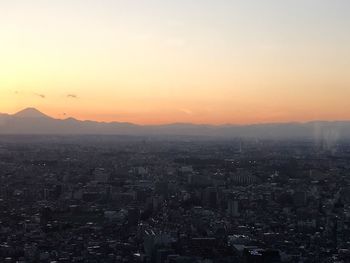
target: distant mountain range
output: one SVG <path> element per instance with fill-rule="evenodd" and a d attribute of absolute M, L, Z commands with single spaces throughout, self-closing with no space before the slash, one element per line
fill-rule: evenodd
<path fill-rule="evenodd" d="M 13 115 L 7 114 L 0 114 L 0 134 L 62 135 L 124 135 L 147 136 L 203 136 L 229 138 L 250 138 L 273 139 L 312 139 L 333 142 L 339 139 L 350 139 L 350 121 L 336 121 L 332 122 L 326 121 L 322 121 L 303 123 L 280 123 L 266 124 L 244 125 L 202 125 L 183 123 L 179 123 L 163 125 L 138 125 L 130 123 L 120 122 L 111 122 L 81 121 L 73 118 L 61 119 L 55 119 L 41 112 L 34 108 L 27 108 Z"/>

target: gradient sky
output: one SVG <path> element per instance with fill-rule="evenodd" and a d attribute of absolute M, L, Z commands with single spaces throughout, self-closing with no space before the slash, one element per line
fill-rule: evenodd
<path fill-rule="evenodd" d="M 350 0 L 344 0 L 134 0 L 61 0 L 57 1 L 39 0 L 0 0 L 0 112 L 12 113 L 26 107 L 35 107 L 48 114 L 58 118 L 72 117 L 105 121 L 126 121 L 144 124 L 183 122 L 223 124 L 227 123 L 257 123 L 266 122 L 350 119 Z"/>

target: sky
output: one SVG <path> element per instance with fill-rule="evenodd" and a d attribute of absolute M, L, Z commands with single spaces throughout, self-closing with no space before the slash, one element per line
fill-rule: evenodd
<path fill-rule="evenodd" d="M 124 121 L 142 124 L 153 124 L 183 122 L 219 124 L 238 124 L 322 120 L 350 120 L 350 0 L 137 0 L 62 0 L 58 1 L 36 0 L 0 0 L 0 112 L 13 113 L 27 107 L 34 107 L 56 118 L 71 117 L 102 121 Z"/>

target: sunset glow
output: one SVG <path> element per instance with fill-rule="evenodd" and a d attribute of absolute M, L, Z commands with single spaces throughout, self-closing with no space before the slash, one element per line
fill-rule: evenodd
<path fill-rule="evenodd" d="M 138 1 L 134 0 L 117 1 L 107 0 L 92 1 L 76 0 L 44 1 L 11 0 L 0 2 L 0 112 L 13 113 L 27 107 L 34 107 L 56 118 L 70 117 L 103 121 L 118 121 L 148 124 L 183 122 L 220 124 L 229 123 L 252 123 L 350 119 L 350 15 L 350 2 L 346 0 L 289 0 L 285 1 L 269 0 L 230 1 L 226 0 L 211 1 L 165 0 Z"/>

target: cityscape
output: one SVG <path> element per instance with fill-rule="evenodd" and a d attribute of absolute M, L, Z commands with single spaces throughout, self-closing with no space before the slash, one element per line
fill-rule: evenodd
<path fill-rule="evenodd" d="M 349 174 L 350 143 L 346 141 L 332 146 L 311 141 L 220 140 L 181 137 L 160 139 L 148 137 L 108 136 L 0 136 L 1 219 L 0 262 L 155 262 L 159 263 L 192 262 L 350 262 L 350 185 Z"/>

